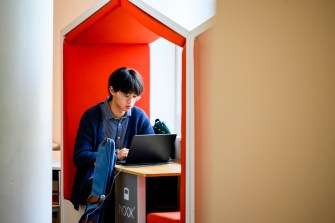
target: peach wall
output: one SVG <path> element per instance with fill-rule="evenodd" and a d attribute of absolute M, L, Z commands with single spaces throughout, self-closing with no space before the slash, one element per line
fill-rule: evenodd
<path fill-rule="evenodd" d="M 214 30 L 212 63 L 208 65 L 208 72 L 201 82 L 201 89 L 204 96 L 199 98 L 200 118 L 196 124 L 201 132 L 199 143 L 206 159 L 198 157 L 201 167 L 201 186 L 196 195 L 198 212 L 196 222 L 252 223 L 335 222 L 335 82 L 335 44 L 335 2 L 323 0 L 297 1 L 284 0 L 280 1 L 243 1 L 218 1 L 217 18 Z"/>

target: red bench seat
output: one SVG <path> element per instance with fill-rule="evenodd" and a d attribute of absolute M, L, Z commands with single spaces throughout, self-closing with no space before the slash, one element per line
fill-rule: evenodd
<path fill-rule="evenodd" d="M 178 212 L 161 212 L 149 213 L 147 216 L 147 223 L 180 223 L 180 211 L 176 211 Z"/>

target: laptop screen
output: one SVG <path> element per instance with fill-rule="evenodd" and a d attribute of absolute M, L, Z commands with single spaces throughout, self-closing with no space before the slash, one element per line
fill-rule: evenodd
<path fill-rule="evenodd" d="M 117 163 L 129 165 L 142 164 L 147 164 L 168 163 L 171 158 L 171 154 L 173 154 L 175 149 L 175 144 L 176 134 L 150 134 L 148 135 L 135 135 L 132 139 L 129 149 L 128 157 L 124 160 L 118 161 Z"/>

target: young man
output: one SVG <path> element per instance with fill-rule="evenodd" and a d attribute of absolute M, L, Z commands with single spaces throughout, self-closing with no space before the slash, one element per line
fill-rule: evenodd
<path fill-rule="evenodd" d="M 94 178 L 94 171 L 98 161 L 97 159 L 98 149 L 106 138 L 112 141 L 115 153 L 115 158 L 120 159 L 127 157 L 130 143 L 133 136 L 141 134 L 155 134 L 149 119 L 143 110 L 135 106 L 135 102 L 139 100 L 144 88 L 143 82 L 139 73 L 133 69 L 123 67 L 116 70 L 109 76 L 108 89 L 109 95 L 106 100 L 88 109 L 83 115 L 80 121 L 75 143 L 73 161 L 77 169 L 70 199 L 77 211 L 80 203 L 86 205 L 88 196 L 91 194 L 92 183 Z M 113 169 L 116 162 L 108 164 Z"/>

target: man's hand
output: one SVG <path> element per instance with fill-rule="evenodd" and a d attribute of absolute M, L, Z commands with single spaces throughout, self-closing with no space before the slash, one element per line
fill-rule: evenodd
<path fill-rule="evenodd" d="M 117 156 L 118 159 L 120 160 L 126 158 L 128 155 L 129 149 L 125 148 L 123 148 L 119 150 Z"/>

